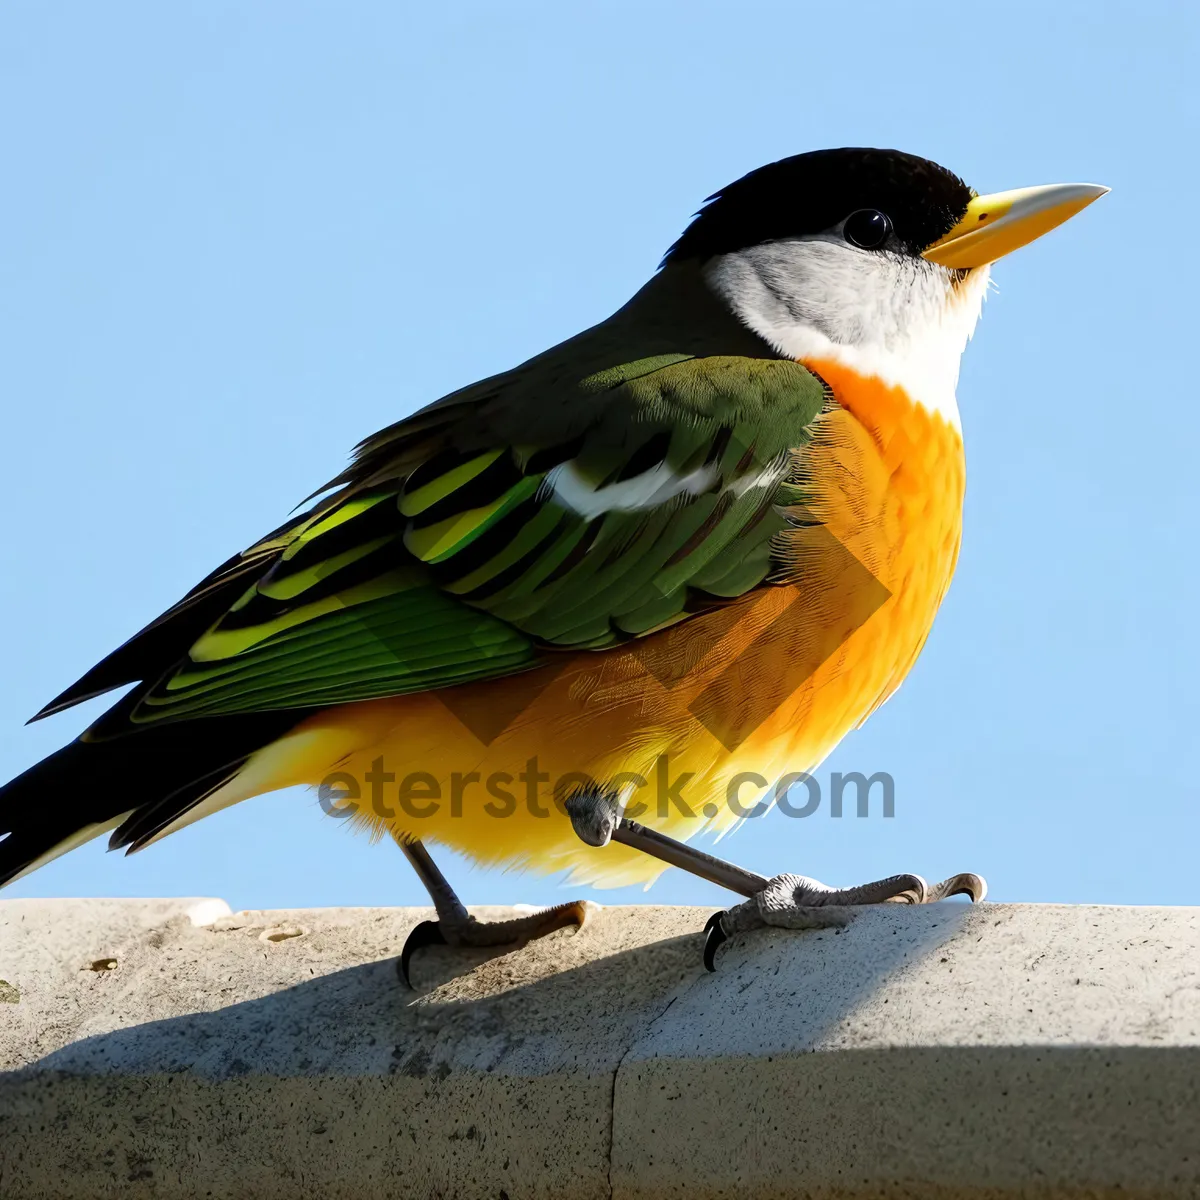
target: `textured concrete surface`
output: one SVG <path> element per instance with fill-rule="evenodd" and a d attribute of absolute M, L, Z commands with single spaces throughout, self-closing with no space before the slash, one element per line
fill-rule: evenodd
<path fill-rule="evenodd" d="M 954 905 L 864 911 L 844 932 L 751 934 L 723 948 L 716 976 L 700 969 L 700 930 L 710 910 L 650 907 L 600 909 L 581 933 L 562 932 L 509 954 L 425 950 L 414 965 L 415 995 L 397 983 L 394 958 L 422 909 L 230 913 L 220 901 L 0 901 L 0 1197 L 509 1197 L 973 1197 L 1200 1197 L 1200 909 Z"/>

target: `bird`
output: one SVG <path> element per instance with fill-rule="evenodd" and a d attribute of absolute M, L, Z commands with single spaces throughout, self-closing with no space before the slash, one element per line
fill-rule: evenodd
<path fill-rule="evenodd" d="M 0 886 L 99 835 L 131 854 L 226 806 L 293 784 L 315 787 L 326 813 L 396 842 L 429 892 L 437 917 L 415 928 L 401 954 L 401 976 L 421 947 L 514 945 L 587 919 L 582 900 L 492 923 L 470 916 L 429 849 L 446 846 L 481 864 L 557 872 L 599 886 L 651 881 L 672 864 L 744 897 L 708 921 L 705 966 L 728 937 L 765 925 L 802 929 L 844 922 L 858 905 L 984 896 L 984 880 L 968 871 L 932 886 L 914 872 L 843 889 L 791 872 L 766 878 L 689 844 L 701 832 L 719 839 L 746 818 L 789 803 L 790 789 L 895 692 L 922 650 L 955 570 L 961 539 L 966 464 L 956 393 L 961 357 L 980 316 L 992 264 L 1064 222 L 1109 190 L 1093 183 L 1045 185 L 979 195 L 948 168 L 901 150 L 841 147 L 792 155 L 753 170 L 707 198 L 644 286 L 610 317 L 516 367 L 446 395 L 359 443 L 348 466 L 281 526 L 231 558 L 35 714 L 36 721 L 123 686 L 130 689 L 77 738 L 0 788 Z"/>

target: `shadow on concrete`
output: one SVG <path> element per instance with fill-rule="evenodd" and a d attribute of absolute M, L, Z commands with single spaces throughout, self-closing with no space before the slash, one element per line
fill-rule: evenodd
<path fill-rule="evenodd" d="M 560 932 L 530 947 L 489 958 L 441 948 L 424 952 L 415 975 L 421 995 L 403 988 L 394 958 L 355 966 L 259 998 L 84 1038 L 44 1057 L 24 1070 L 41 1073 L 153 1075 L 187 1073 L 215 1080 L 253 1073 L 274 1076 L 428 1074 L 463 1070 L 545 1072 L 564 1067 L 609 1071 L 662 1013 L 676 1004 L 661 1050 L 687 1056 L 705 1039 L 720 1038 L 725 1052 L 758 1054 L 774 1046 L 797 1050 L 813 1045 L 843 1021 L 894 972 L 943 945 L 977 909 L 949 902 L 920 908 L 891 905 L 863 912 L 845 930 L 798 933 L 775 931 L 745 935 L 722 948 L 717 974 L 708 975 L 701 966 L 702 933 L 675 936 L 585 961 L 587 933 Z M 629 919 L 620 909 L 603 911 L 602 921 Z M 521 978 L 533 968 L 541 977 Z"/>
<path fill-rule="evenodd" d="M 417 977 L 428 990 L 414 997 L 397 979 L 395 958 L 336 971 L 263 997 L 82 1039 L 0 1079 L 0 1195 L 6 1197 L 249 1196 L 262 1200 L 468 1196 L 510 1197 L 727 1196 L 986 1200 L 1196 1196 L 1200 1142 L 1197 1047 L 1021 1042 L 1020 1030 L 1041 1032 L 1039 1015 L 1012 1027 L 1015 1043 L 971 1045 L 912 1013 L 997 1003 L 1011 1017 L 1015 994 L 994 974 L 955 997 L 952 966 L 1003 920 L 996 906 L 946 905 L 866 910 L 843 932 L 751 934 L 726 946 L 715 975 L 703 973 L 695 910 L 605 910 L 593 927 L 481 962 L 449 950 L 430 953 Z M 1028 980 L 1019 937 L 1005 959 L 1049 1011 L 1060 998 L 1054 975 Z M 1088 986 L 1107 986 L 1114 959 L 1102 958 Z M 875 1022 L 866 1049 L 848 1035 Z M 1137 943 L 1142 962 L 1154 963 L 1160 949 Z M 886 1008 L 869 1000 L 890 980 Z"/>

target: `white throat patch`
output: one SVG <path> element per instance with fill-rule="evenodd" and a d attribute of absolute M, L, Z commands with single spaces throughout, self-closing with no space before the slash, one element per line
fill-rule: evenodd
<path fill-rule="evenodd" d="M 976 270 L 959 283 L 952 271 L 919 258 L 859 250 L 841 240 L 823 237 L 769 243 L 713 258 L 704 270 L 708 284 L 746 325 L 784 355 L 795 360 L 832 359 L 863 375 L 877 376 L 887 384 L 903 388 L 909 396 L 959 429 L 956 389 L 961 356 L 979 318 L 989 276 L 987 267 Z"/>

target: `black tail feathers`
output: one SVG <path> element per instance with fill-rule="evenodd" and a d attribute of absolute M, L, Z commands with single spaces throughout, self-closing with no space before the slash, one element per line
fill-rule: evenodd
<path fill-rule="evenodd" d="M 206 718 L 141 730 L 99 741 L 75 740 L 0 788 L 0 888 L 37 863 L 111 830 L 110 846 L 134 852 L 231 777 L 252 754 L 296 725 L 300 715 L 293 711 Z"/>

